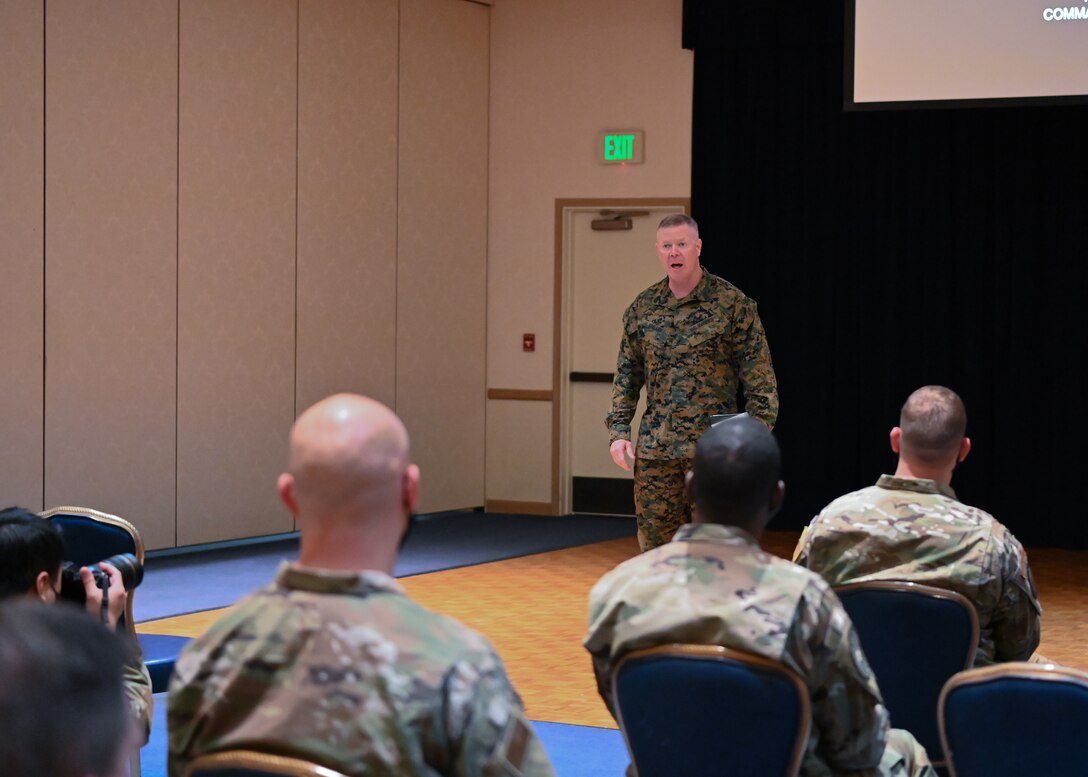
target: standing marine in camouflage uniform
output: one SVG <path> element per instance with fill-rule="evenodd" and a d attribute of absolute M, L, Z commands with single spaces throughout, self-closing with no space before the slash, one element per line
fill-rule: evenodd
<path fill-rule="evenodd" d="M 832 585 L 881 580 L 911 581 L 959 592 L 974 603 L 979 617 L 980 639 L 975 659 L 977 667 L 1001 661 L 1028 660 L 1039 643 L 1041 609 L 1024 549 L 1011 532 L 988 513 L 960 502 L 950 485 L 954 467 L 967 456 L 971 446 L 966 430 L 966 413 L 959 395 L 944 386 L 925 386 L 912 393 L 902 408 L 899 424 L 890 433 L 891 449 L 899 455 L 895 476 L 883 475 L 875 485 L 838 498 L 822 510 L 806 529 L 794 554 L 795 561 L 819 573 Z"/>
<path fill-rule="evenodd" d="M 697 438 L 708 428 L 711 415 L 738 412 L 738 390 L 744 390 L 745 411 L 772 429 L 779 410 L 776 381 L 767 340 L 754 301 L 728 282 L 705 271 L 698 262 L 702 246 L 695 221 L 683 213 L 663 218 L 657 232 L 657 252 L 667 277 L 640 293 L 625 311 L 610 412 L 606 416 L 612 459 L 625 470 L 634 459 L 635 505 L 640 546 L 644 551 L 667 542 L 679 526 L 691 520 L 691 506 L 684 494 L 684 480 Z M 631 442 L 631 425 L 642 386 L 646 387 L 647 405 L 639 430 L 637 452 Z"/>
<path fill-rule="evenodd" d="M 615 716 L 610 674 L 620 658 L 632 650 L 671 643 L 718 645 L 753 653 L 785 664 L 802 678 L 811 693 L 812 727 L 801 770 L 802 776 L 934 774 L 924 750 L 906 731 L 889 729 L 889 717 L 847 613 L 830 587 L 818 576 L 761 550 L 756 540 L 781 503 L 785 487 L 779 479 L 780 453 L 771 432 L 751 418 L 741 418 L 713 426 L 698 442 L 686 489 L 694 501 L 693 523 L 679 529 L 672 541 L 621 564 L 595 584 L 590 596 L 589 630 L 584 645 L 590 651 L 600 694 Z"/>
<path fill-rule="evenodd" d="M 417 498 L 419 471 L 409 460 L 405 427 L 386 406 L 356 395 L 336 395 L 301 414 L 292 431 L 290 468 L 279 480 L 280 497 L 300 522 L 300 561 L 281 565 L 274 583 L 247 598 L 189 646 L 177 660 L 168 698 L 169 776 L 179 777 L 194 756 L 238 746 L 307 759 L 354 777 L 388 775 L 516 775 L 550 777 L 555 774 L 498 657 L 484 638 L 448 617 L 431 612 L 411 601 L 390 574 Z"/>

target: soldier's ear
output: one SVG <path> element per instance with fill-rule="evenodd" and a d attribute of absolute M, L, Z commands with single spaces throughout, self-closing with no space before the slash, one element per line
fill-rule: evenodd
<path fill-rule="evenodd" d="M 971 449 L 971 439 L 965 436 L 961 442 L 957 459 L 957 463 L 962 462 L 967 456 Z"/>
<path fill-rule="evenodd" d="M 689 470 L 685 473 L 684 486 L 684 496 L 688 503 L 693 503 L 693 472 Z"/>
<path fill-rule="evenodd" d="M 897 456 L 900 452 L 900 444 L 902 431 L 900 427 L 897 426 L 892 428 L 889 436 L 891 449 Z"/>
<path fill-rule="evenodd" d="M 773 489 L 768 507 L 770 516 L 774 516 L 782 506 L 784 500 L 785 486 L 784 481 L 779 480 Z"/>
<path fill-rule="evenodd" d="M 298 506 L 296 497 L 294 493 L 294 480 L 292 474 L 284 472 L 277 478 L 277 490 L 282 501 L 292 515 L 298 517 Z"/>
<path fill-rule="evenodd" d="M 402 477 L 402 502 L 406 512 L 410 514 L 415 512 L 416 507 L 418 500 L 420 471 L 418 465 L 409 463 Z"/>

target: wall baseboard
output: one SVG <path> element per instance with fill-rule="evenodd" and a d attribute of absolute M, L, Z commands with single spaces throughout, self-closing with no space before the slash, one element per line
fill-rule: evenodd
<path fill-rule="evenodd" d="M 618 515 L 634 515 L 633 479 L 626 478 L 581 477 L 572 477 L 572 508 L 574 513 L 584 513 Z"/>
<path fill-rule="evenodd" d="M 553 515 L 557 514 L 553 509 L 552 504 L 548 502 L 518 501 L 509 500 L 485 500 L 485 512 L 537 515 Z"/>
<path fill-rule="evenodd" d="M 491 388 L 487 390 L 487 398 L 493 400 L 545 401 L 552 401 L 554 395 L 552 390 L 509 389 L 503 388 Z"/>

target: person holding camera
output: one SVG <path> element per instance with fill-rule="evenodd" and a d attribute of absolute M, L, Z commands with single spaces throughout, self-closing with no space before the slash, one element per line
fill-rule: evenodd
<path fill-rule="evenodd" d="M 75 569 L 64 564 L 64 537 L 55 525 L 25 508 L 11 507 L 0 511 L 0 600 L 18 597 L 38 599 L 47 604 L 61 601 L 68 605 L 82 604 L 88 614 L 112 630 L 116 630 L 119 620 L 125 611 L 127 592 L 121 571 L 107 561 L 96 565 L 101 571 L 86 567 Z M 146 742 L 150 732 L 153 706 L 150 676 L 134 644 L 131 658 L 124 668 L 124 691 L 133 715 L 142 732 L 142 742 Z M 109 584 L 105 591 L 98 584 L 104 572 Z"/>

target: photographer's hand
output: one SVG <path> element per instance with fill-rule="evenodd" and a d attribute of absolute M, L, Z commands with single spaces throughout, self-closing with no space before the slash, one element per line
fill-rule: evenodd
<path fill-rule="evenodd" d="M 114 629 L 119 619 L 124 612 L 127 597 L 121 572 L 112 565 L 104 562 L 99 565 L 102 570 L 108 574 L 110 582 L 108 593 L 107 613 L 108 625 Z M 87 567 L 82 567 L 80 571 L 80 576 L 86 592 L 86 609 L 94 618 L 99 618 L 102 611 L 103 592 L 97 585 L 93 576 Z"/>

